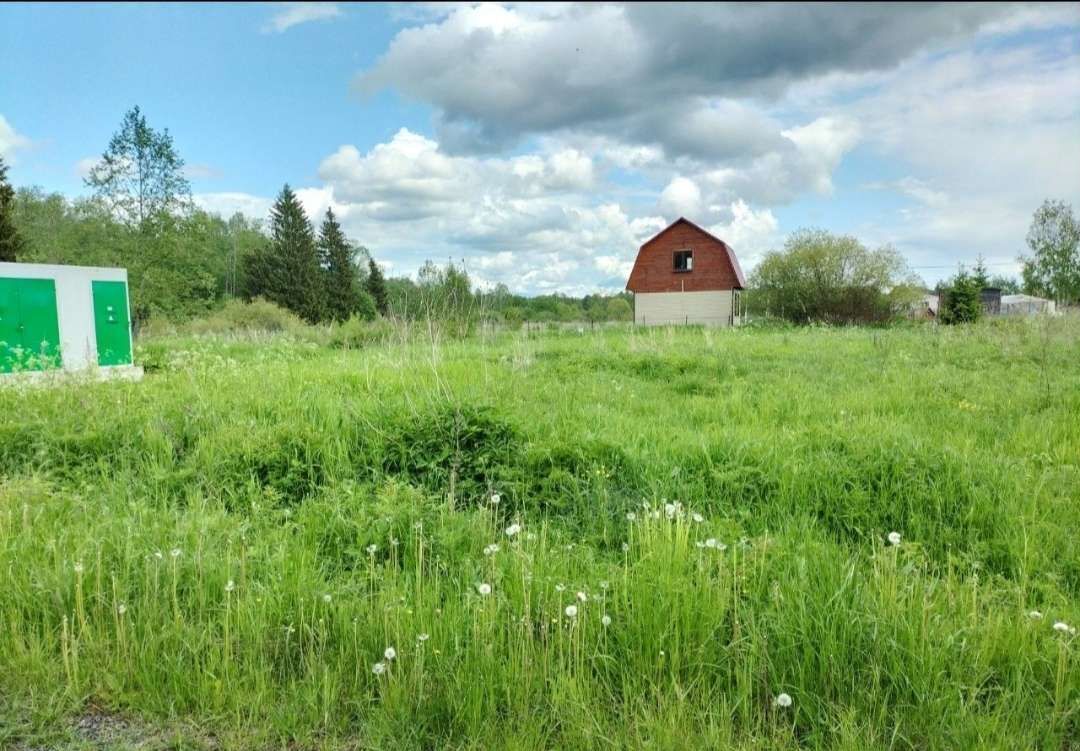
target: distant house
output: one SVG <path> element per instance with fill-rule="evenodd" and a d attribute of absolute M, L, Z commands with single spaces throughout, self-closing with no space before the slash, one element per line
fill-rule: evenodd
<path fill-rule="evenodd" d="M 741 292 L 746 286 L 746 281 L 735 254 L 725 242 L 686 219 L 680 218 L 640 247 L 626 289 L 634 293 L 634 322 L 641 325 L 686 324 L 699 324 L 711 326 L 738 326 L 743 317 Z"/>

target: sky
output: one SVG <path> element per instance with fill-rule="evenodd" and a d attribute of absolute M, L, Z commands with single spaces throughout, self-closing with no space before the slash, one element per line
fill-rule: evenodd
<path fill-rule="evenodd" d="M 462 262 L 479 285 L 507 284 L 514 292 L 579 294 L 623 289 L 639 244 L 682 215 L 728 241 L 748 271 L 796 229 L 812 227 L 854 235 L 872 248 L 891 244 L 929 285 L 983 256 L 991 272 L 1015 276 L 1033 211 L 1048 197 L 1080 206 L 1080 4 L 829 5 L 620 4 L 144 4 L 0 4 L 0 153 L 11 166 L 10 181 L 74 197 L 87 194 L 83 181 L 128 109 L 138 104 L 153 128 L 168 128 L 183 159 L 197 205 L 227 217 L 238 211 L 261 220 L 285 182 L 294 187 L 315 222 L 332 206 L 351 240 L 366 246 L 393 276 L 412 274 L 425 260 Z"/>

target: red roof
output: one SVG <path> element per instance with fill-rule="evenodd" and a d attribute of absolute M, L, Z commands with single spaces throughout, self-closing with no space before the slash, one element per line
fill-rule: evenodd
<path fill-rule="evenodd" d="M 727 243 L 698 225 L 683 217 L 679 217 L 678 219 L 645 242 L 639 249 L 639 253 L 649 245 L 657 240 L 681 223 L 685 224 L 712 239 L 718 243 L 724 248 L 728 259 L 735 273 L 740 288 L 746 288 L 746 280 L 738 261 L 733 251 Z"/>

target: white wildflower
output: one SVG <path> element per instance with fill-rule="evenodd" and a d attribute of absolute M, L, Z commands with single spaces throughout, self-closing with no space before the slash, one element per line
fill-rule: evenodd
<path fill-rule="evenodd" d="M 477 586 L 477 590 L 480 595 L 485 596 L 490 595 L 492 590 L 491 585 L 486 583 L 482 583 Z"/>
<path fill-rule="evenodd" d="M 699 513 L 694 513 L 692 516 L 693 521 L 696 523 L 700 523 L 704 522 L 704 516 Z"/>
<path fill-rule="evenodd" d="M 84 564 L 80 561 L 75 563 L 73 568 L 75 573 L 79 574 L 83 573 L 84 569 Z"/>
<path fill-rule="evenodd" d="M 775 705 L 782 708 L 787 708 L 792 706 L 793 701 L 791 697 L 786 693 L 781 693 L 775 698 L 774 703 Z"/>
<path fill-rule="evenodd" d="M 718 540 L 715 538 L 709 538 L 704 541 L 704 546 L 708 548 L 714 549 L 718 548 L 719 544 Z"/>
<path fill-rule="evenodd" d="M 390 646 L 385 649 L 384 653 L 384 657 L 386 661 L 393 661 L 397 655 L 396 651 L 394 647 Z"/>
<path fill-rule="evenodd" d="M 181 550 L 178 548 L 173 548 L 170 552 L 171 557 L 175 559 L 179 557 L 181 554 Z"/>
<path fill-rule="evenodd" d="M 377 676 L 381 675 L 385 672 L 386 668 L 386 664 L 382 662 L 377 662 L 372 665 L 372 673 Z"/>
<path fill-rule="evenodd" d="M 1071 631 L 1070 626 L 1064 622 L 1058 621 L 1053 624 L 1053 629 L 1058 632 L 1067 633 Z"/>
<path fill-rule="evenodd" d="M 599 583 L 601 590 L 607 590 L 609 586 L 609 582 L 605 580 Z"/>
<path fill-rule="evenodd" d="M 577 599 L 581 602 L 585 603 L 588 599 L 587 594 L 583 591 L 578 591 L 576 594 Z"/>
<path fill-rule="evenodd" d="M 628 552 L 630 548 L 629 544 L 627 542 L 623 542 L 621 547 L 623 552 Z"/>
<path fill-rule="evenodd" d="M 555 585 L 555 591 L 557 592 L 561 592 L 565 590 L 565 585 L 561 583 L 559 583 Z"/>
<path fill-rule="evenodd" d="M 332 598 L 331 594 L 327 593 L 322 596 L 322 598 L 323 602 L 328 604 L 331 602 Z"/>
<path fill-rule="evenodd" d="M 678 509 L 675 504 L 667 503 L 664 508 L 666 516 L 670 519 L 676 515 Z"/>
<path fill-rule="evenodd" d="M 425 642 L 430 638 L 429 634 L 425 633 L 422 633 L 417 636 L 419 642 Z"/>
<path fill-rule="evenodd" d="M 900 533 L 894 531 L 888 534 L 887 539 L 890 545 L 896 546 L 901 543 L 901 537 Z"/>
<path fill-rule="evenodd" d="M 154 557 L 159 560 L 163 560 L 163 555 L 161 551 L 157 549 L 154 553 Z"/>
<path fill-rule="evenodd" d="M 230 579 L 227 582 L 225 586 L 225 592 L 230 593 L 234 591 L 235 585 L 234 581 Z"/>
<path fill-rule="evenodd" d="M 124 615 L 127 609 L 125 604 L 123 603 L 119 603 L 117 607 L 117 611 L 119 615 Z"/>
<path fill-rule="evenodd" d="M 578 607 L 574 605 L 570 605 L 565 608 L 565 613 L 567 617 L 571 618 L 575 618 L 578 613 Z"/>
<path fill-rule="evenodd" d="M 601 622 L 604 627 L 607 627 L 611 625 L 612 621 L 611 617 L 605 614 L 601 617 Z"/>
<path fill-rule="evenodd" d="M 486 546 L 483 550 L 484 556 L 489 556 L 493 555 L 498 552 L 499 548 L 498 544 L 493 543 Z"/>
<path fill-rule="evenodd" d="M 1038 619 L 1042 619 L 1043 615 L 1040 611 L 1033 610 L 1028 613 L 1028 615 L 1030 618 L 1038 620 Z"/>
<path fill-rule="evenodd" d="M 370 544 L 366 547 L 366 551 L 369 556 L 373 556 L 376 552 L 378 548 L 376 544 Z"/>
<path fill-rule="evenodd" d="M 637 516 L 635 512 L 631 511 L 626 513 L 626 519 L 631 522 L 634 522 L 637 518 Z"/>
<path fill-rule="evenodd" d="M 501 502 L 501 498 L 500 494 L 496 493 L 492 493 L 490 497 L 490 501 L 491 505 L 497 505 Z"/>
<path fill-rule="evenodd" d="M 516 535 L 520 532 L 522 528 L 520 524 L 514 523 L 509 526 L 505 529 L 505 533 L 507 537 L 512 537 Z"/>

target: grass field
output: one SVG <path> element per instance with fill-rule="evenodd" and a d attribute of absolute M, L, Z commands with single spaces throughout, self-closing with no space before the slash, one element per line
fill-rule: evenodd
<path fill-rule="evenodd" d="M 171 338 L 149 343 L 154 369 L 142 383 L 0 391 L 0 747 L 40 748 L 595 748 L 1080 749 L 1080 639 L 1067 630 L 1080 624 L 1080 321 L 1057 319 L 943 328 L 759 331 L 645 330 L 498 336 L 341 350 L 285 337 Z"/>

